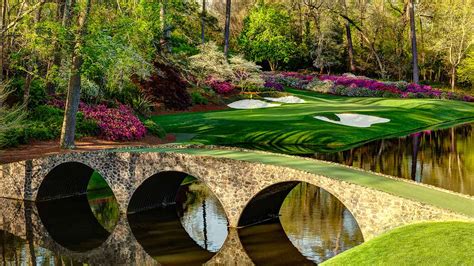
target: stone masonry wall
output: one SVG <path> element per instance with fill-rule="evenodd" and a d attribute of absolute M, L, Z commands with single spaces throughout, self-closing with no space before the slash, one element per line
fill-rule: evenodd
<path fill-rule="evenodd" d="M 139 185 L 150 176 L 162 171 L 180 171 L 192 175 L 207 185 L 220 201 L 227 215 L 230 227 L 237 227 L 239 217 L 250 200 L 261 190 L 274 184 L 287 181 L 299 181 L 308 183 L 322 188 L 338 198 L 347 208 L 351 212 L 358 223 L 365 240 L 370 239 L 382 233 L 399 226 L 415 222 L 445 220 L 472 220 L 472 217 L 467 217 L 450 211 L 358 185 L 289 168 L 222 158 L 175 153 L 160 153 L 156 152 L 144 153 L 98 151 L 100 152 L 72 153 L 2 165 L 0 167 L 0 197 L 18 199 L 35 200 L 40 185 L 45 176 L 56 166 L 65 162 L 80 162 L 98 171 L 108 183 L 114 193 L 122 212 L 126 214 L 128 204 L 132 195 Z"/>

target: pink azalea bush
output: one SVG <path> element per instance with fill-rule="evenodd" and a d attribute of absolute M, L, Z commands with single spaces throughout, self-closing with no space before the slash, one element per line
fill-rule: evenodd
<path fill-rule="evenodd" d="M 142 122 L 135 116 L 131 108 L 125 105 L 121 104 L 116 108 L 110 108 L 103 104 L 95 105 L 88 105 L 80 101 L 79 107 L 79 111 L 83 113 L 85 118 L 93 120 L 98 124 L 100 131 L 100 137 L 109 140 L 137 140 L 143 138 L 146 134 L 146 129 Z M 62 99 L 54 98 L 49 101 L 49 105 L 62 109 L 65 107 L 65 103 Z"/>
<path fill-rule="evenodd" d="M 231 92 L 235 89 L 235 86 L 231 83 L 227 81 L 223 81 L 210 77 L 206 80 L 206 84 L 219 94 L 227 94 Z"/>
<path fill-rule="evenodd" d="M 83 113 L 85 117 L 97 121 L 102 137 L 108 140 L 135 140 L 143 138 L 146 133 L 145 127 L 139 119 L 134 115 L 132 109 L 125 105 L 121 105 L 117 108 L 110 108 L 104 105 L 88 106 L 90 105 L 83 105 L 80 109 Z"/>
<path fill-rule="evenodd" d="M 353 76 L 322 75 L 318 78 L 322 81 L 329 81 L 334 84 L 328 93 L 347 96 L 370 97 L 382 97 L 405 98 L 424 98 L 447 99 L 467 101 L 474 102 L 474 97 L 466 95 L 450 92 L 445 92 L 440 90 L 434 89 L 430 86 L 404 82 L 384 82 L 371 79 L 365 77 Z"/>

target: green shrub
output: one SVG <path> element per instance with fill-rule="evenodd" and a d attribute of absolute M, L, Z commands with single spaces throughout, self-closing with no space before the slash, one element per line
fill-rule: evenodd
<path fill-rule="evenodd" d="M 197 91 L 193 91 L 195 92 L 191 92 L 191 96 L 193 105 L 198 104 L 208 104 L 208 99 L 199 92 Z"/>
<path fill-rule="evenodd" d="M 0 143 L 0 148 L 4 148 L 13 147 L 26 143 L 25 142 L 23 131 L 23 128 L 12 128 L 3 132 Z"/>
<path fill-rule="evenodd" d="M 144 95 L 140 94 L 136 94 L 130 101 L 130 105 L 134 111 L 143 116 L 149 116 L 154 108 L 154 104 L 152 98 L 149 96 Z"/>
<path fill-rule="evenodd" d="M 0 143 L 1 148 L 17 146 L 21 144 L 26 144 L 34 140 L 51 140 L 59 138 L 61 133 L 64 111 L 55 107 L 44 105 L 40 105 L 33 110 L 29 115 L 28 120 L 24 121 L 24 126 L 20 128 L 9 129 L 4 135 L 5 140 Z M 76 139 L 85 136 L 93 136 L 99 134 L 99 127 L 95 121 L 85 118 L 83 114 L 79 112 L 76 117 Z"/>
<path fill-rule="evenodd" d="M 164 138 L 166 135 L 166 131 L 158 124 L 152 120 L 150 118 L 143 123 L 148 132 L 160 138 Z"/>
<path fill-rule="evenodd" d="M 76 137 L 78 138 L 86 136 L 95 136 L 99 135 L 100 131 L 99 127 L 96 121 L 89 119 L 85 118 L 83 114 L 78 112 L 77 116 L 76 133 Z"/>

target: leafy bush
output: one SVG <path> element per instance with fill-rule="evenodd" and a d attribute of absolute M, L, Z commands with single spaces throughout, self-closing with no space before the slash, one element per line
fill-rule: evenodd
<path fill-rule="evenodd" d="M 322 81 L 318 79 L 314 79 L 314 80 L 307 84 L 305 88 L 308 90 L 323 93 L 329 93 L 334 84 L 332 81 Z"/>
<path fill-rule="evenodd" d="M 192 100 L 193 104 L 208 104 L 208 99 L 199 92 L 198 91 L 194 91 L 190 93 Z"/>
<path fill-rule="evenodd" d="M 162 101 L 168 109 L 173 109 L 184 110 L 192 104 L 190 94 L 186 91 L 189 86 L 188 82 L 183 79 L 178 68 L 170 64 L 160 62 L 156 62 L 155 65 L 156 70 L 149 80 L 141 80 L 135 79 L 135 82 L 139 84 L 143 92 L 148 95 L 153 97 L 156 100 Z"/>
<path fill-rule="evenodd" d="M 261 76 L 261 67 L 256 65 L 254 62 L 249 61 L 245 59 L 241 56 L 235 56 L 229 59 L 230 66 L 233 72 L 232 83 L 243 90 L 258 90 L 264 86 L 264 81 Z"/>
<path fill-rule="evenodd" d="M 206 82 L 213 90 L 220 94 L 227 94 L 233 91 L 235 87 L 234 86 L 233 84 L 227 81 L 221 81 L 211 78 Z"/>
<path fill-rule="evenodd" d="M 273 81 L 268 80 L 268 81 L 265 82 L 264 85 L 265 88 L 273 89 L 279 91 L 283 91 L 284 89 L 283 85 L 280 84 L 280 83 Z"/>
<path fill-rule="evenodd" d="M 24 124 L 24 118 L 26 117 L 26 113 L 22 107 L 7 108 L 4 103 L 10 93 L 6 88 L 4 84 L 0 83 L 0 148 L 18 145 L 19 144 L 19 140 L 16 133 L 23 130 Z"/>
<path fill-rule="evenodd" d="M 199 46 L 199 53 L 193 56 L 189 57 L 189 65 L 190 69 L 194 76 L 198 78 L 200 82 L 205 82 L 209 77 L 222 81 L 231 80 L 233 77 L 233 70 L 229 64 L 223 52 L 219 50 L 218 46 L 213 42 L 209 42 Z"/>
<path fill-rule="evenodd" d="M 23 123 L 22 127 L 11 128 L 4 133 L 4 141 L 0 141 L 0 147 L 9 147 L 16 146 L 20 144 L 26 144 L 33 140 L 50 140 L 59 138 L 60 136 L 63 120 L 64 111 L 53 106 L 41 105 L 34 109 Z M 79 138 L 85 136 L 98 135 L 99 131 L 98 125 L 95 121 L 85 118 L 83 114 L 79 112 L 76 117 L 76 136 Z"/>
<path fill-rule="evenodd" d="M 100 136 L 108 140 L 134 140 L 143 138 L 146 133 L 146 129 L 139 119 L 135 116 L 130 108 L 124 105 L 121 105 L 117 108 L 109 108 L 104 105 L 90 106 L 84 105 L 80 108 L 86 118 L 96 121 L 100 130 Z"/>
<path fill-rule="evenodd" d="M 160 138 L 162 138 L 166 137 L 166 131 L 158 124 L 152 120 L 150 118 L 143 123 L 149 133 L 156 136 Z"/>
<path fill-rule="evenodd" d="M 331 82 L 334 84 L 328 93 L 347 96 L 372 97 L 403 98 L 424 98 L 447 99 L 474 102 L 474 96 L 459 94 L 450 92 L 446 93 L 440 90 L 434 89 L 430 86 L 404 82 L 405 81 L 391 82 L 382 82 L 364 77 L 352 76 L 336 76 L 324 75 L 320 77 L 320 81 Z M 311 90 L 311 86 L 306 86 L 306 88 Z"/>
<path fill-rule="evenodd" d="M 141 115 L 145 116 L 149 116 L 154 108 L 154 104 L 150 96 L 139 94 L 137 95 L 131 99 L 130 104 L 134 111 Z"/>

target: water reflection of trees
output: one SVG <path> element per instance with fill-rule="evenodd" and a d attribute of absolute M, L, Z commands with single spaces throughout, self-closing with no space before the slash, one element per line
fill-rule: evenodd
<path fill-rule="evenodd" d="M 474 195 L 474 152 L 474 135 L 473 131 L 474 125 L 470 124 L 453 128 L 434 131 L 425 131 L 402 138 L 375 141 L 357 148 L 342 152 L 327 154 L 315 154 L 316 158 L 333 161 L 377 172 L 409 179 L 428 184 L 467 194 Z"/>
<path fill-rule="evenodd" d="M 214 194 L 210 191 L 208 187 L 202 183 L 198 182 L 194 182 L 181 187 L 177 197 L 179 203 L 178 212 L 181 222 L 186 230 L 198 245 L 212 252 L 216 252 L 222 247 L 227 235 L 227 220 L 225 212 L 219 201 Z M 178 199 L 181 198 L 182 202 Z"/>
<path fill-rule="evenodd" d="M 303 183 L 293 189 L 285 200 L 282 206 L 280 220 L 285 231 L 292 242 L 300 251 L 304 255 L 315 262 L 319 263 L 339 253 L 363 242 L 363 238 L 356 221 L 350 213 L 339 200 L 324 190 L 314 186 Z"/>
<path fill-rule="evenodd" d="M 83 265 L 74 261 L 69 258 L 56 254 L 46 249 L 39 247 L 35 247 L 31 250 L 31 245 L 24 239 L 20 237 L 3 230 L 0 230 L 0 243 L 1 265 Z"/>

